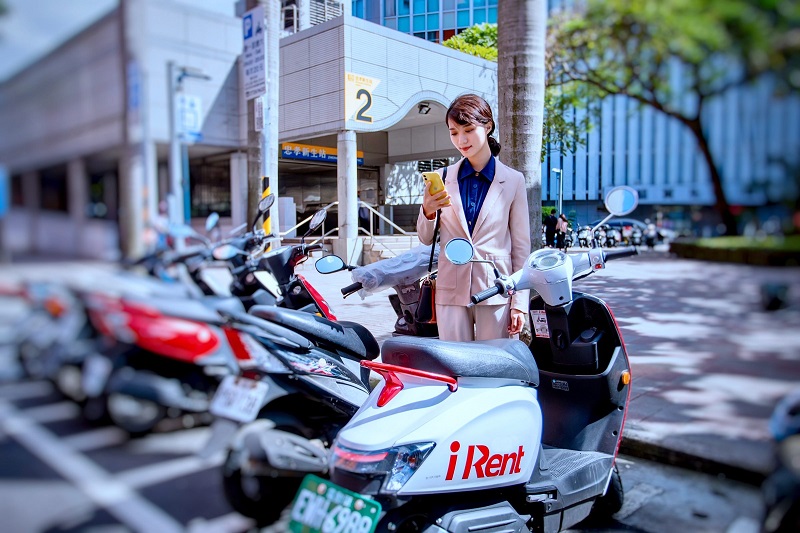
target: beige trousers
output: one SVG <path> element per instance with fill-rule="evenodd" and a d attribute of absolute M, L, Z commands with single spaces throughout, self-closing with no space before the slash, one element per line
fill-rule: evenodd
<path fill-rule="evenodd" d="M 442 305 L 436 304 L 437 322 L 439 333 L 439 339 L 449 341 L 462 341 L 485 340 L 509 338 L 508 329 L 510 322 L 510 303 L 502 305 L 481 305 L 470 307 L 451 305 Z"/>

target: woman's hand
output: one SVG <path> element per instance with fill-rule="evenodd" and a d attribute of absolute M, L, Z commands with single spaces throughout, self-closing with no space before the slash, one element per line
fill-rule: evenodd
<path fill-rule="evenodd" d="M 508 328 L 509 335 L 514 335 L 519 334 L 522 330 L 524 323 L 525 313 L 518 309 L 512 308 L 510 311 L 510 324 Z"/>
<path fill-rule="evenodd" d="M 450 196 L 446 189 L 434 195 L 430 194 L 429 189 L 433 182 L 428 182 L 424 192 L 422 206 L 424 215 L 430 220 L 434 219 L 438 209 L 449 206 L 451 205 Z"/>

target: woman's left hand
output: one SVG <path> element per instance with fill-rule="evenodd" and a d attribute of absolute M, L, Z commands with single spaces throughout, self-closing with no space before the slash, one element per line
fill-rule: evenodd
<path fill-rule="evenodd" d="M 522 330 L 524 322 L 525 313 L 518 309 L 512 308 L 510 312 L 510 324 L 508 330 L 509 334 L 512 335 L 519 334 Z"/>

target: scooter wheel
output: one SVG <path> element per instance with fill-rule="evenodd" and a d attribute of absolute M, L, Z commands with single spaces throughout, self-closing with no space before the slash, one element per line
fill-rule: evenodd
<path fill-rule="evenodd" d="M 620 475 L 616 464 L 615 464 L 606 494 L 598 498 L 594 504 L 590 515 L 595 518 L 609 518 L 621 509 L 624 501 L 624 492 Z"/>
<path fill-rule="evenodd" d="M 113 393 L 108 396 L 106 408 L 109 417 L 114 424 L 127 432 L 133 437 L 142 436 L 152 431 L 155 427 L 166 415 L 166 408 L 152 401 L 134 397 L 127 394 Z"/>
<path fill-rule="evenodd" d="M 227 459 L 223 468 L 223 486 L 225 497 L 235 511 L 256 521 L 259 527 L 267 526 L 277 521 L 286 507 L 290 504 L 302 481 L 302 477 L 270 477 L 246 473 L 241 469 L 242 459 L 239 455 L 244 451 L 229 451 Z"/>

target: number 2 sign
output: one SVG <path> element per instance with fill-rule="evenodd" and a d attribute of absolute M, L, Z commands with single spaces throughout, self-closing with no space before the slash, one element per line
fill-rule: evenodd
<path fill-rule="evenodd" d="M 369 123 L 373 123 L 373 115 L 372 111 L 373 101 L 373 91 L 381 81 L 379 80 L 352 73 L 346 73 L 345 78 L 345 121 L 354 120 L 358 122 Z"/>

